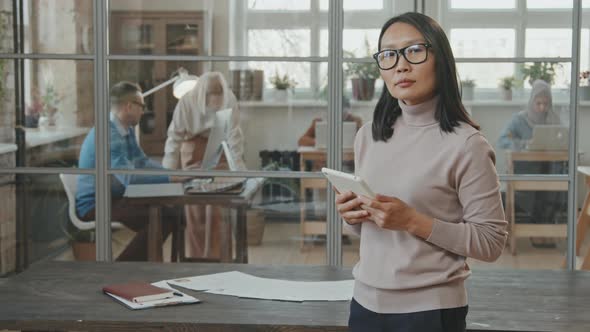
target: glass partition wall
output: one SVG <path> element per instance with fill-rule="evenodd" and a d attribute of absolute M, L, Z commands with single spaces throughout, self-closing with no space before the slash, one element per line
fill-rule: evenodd
<path fill-rule="evenodd" d="M 580 266 L 589 243 L 581 241 L 576 266 L 574 234 L 575 222 L 587 191 L 585 177 L 575 171 L 587 162 L 583 125 L 586 120 L 586 79 L 576 79 L 589 66 L 590 25 L 585 0 L 578 19 L 575 0 L 551 9 L 548 2 L 527 0 L 496 1 L 493 5 L 451 0 L 434 3 L 409 0 L 391 1 L 283 0 L 121 1 L 95 0 L 49 2 L 0 0 L 0 101 L 2 105 L 0 132 L 1 189 L 4 197 L 0 221 L 0 275 L 10 274 L 39 259 L 82 260 L 140 260 L 206 262 L 244 262 L 256 264 L 320 264 L 353 266 L 358 260 L 359 238 L 343 232 L 333 203 L 334 195 L 319 171 L 323 166 L 354 172 L 352 143 L 359 127 L 371 121 L 383 84 L 371 55 L 376 51 L 380 27 L 389 17 L 409 11 L 422 11 L 439 21 L 449 37 L 462 83 L 463 102 L 494 149 L 511 236 L 503 256 L 494 264 L 471 263 L 474 267 L 551 269 Z M 533 109 L 537 102 L 552 110 L 554 124 L 517 147 L 505 142 L 511 121 Z M 193 194 L 178 198 L 123 197 L 125 181 L 154 182 L 161 192 L 166 182 L 193 179 Z M 213 123 L 218 110 L 232 108 L 228 132 L 212 166 L 204 166 Z M 125 81 L 135 83 L 142 94 L 118 103 L 109 98 L 109 91 Z M 237 181 L 241 187 L 211 195 L 194 192 L 194 187 Z M 546 80 L 551 102 L 535 100 L 534 80 Z M 178 83 L 189 76 L 199 78 L 186 97 L 179 98 Z M 115 151 L 136 148 L 134 163 L 120 163 Z M 121 115 L 120 109 L 135 115 L 134 122 Z M 546 135 L 563 137 L 559 144 Z M 571 139 L 580 134 L 578 145 Z"/>

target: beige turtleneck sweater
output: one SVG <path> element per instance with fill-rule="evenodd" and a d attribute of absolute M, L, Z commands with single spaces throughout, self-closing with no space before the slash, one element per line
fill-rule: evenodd
<path fill-rule="evenodd" d="M 494 166 L 495 156 L 494 151 L 479 131 L 461 121 L 454 133 L 444 133 L 433 115 L 438 97 L 418 105 L 408 106 L 401 102 L 402 114 L 395 123 L 393 136 L 386 142 L 372 140 L 371 123 L 365 124 L 358 132 L 355 141 L 355 173 L 364 179 L 374 192 L 399 198 L 421 213 L 434 218 L 433 231 L 426 241 L 403 231 L 394 231 L 380 228 L 372 221 L 353 226 L 344 223 L 349 228 L 361 236 L 360 259 L 353 271 L 355 279 L 354 298 L 364 307 L 377 313 L 403 313 L 466 306 L 467 298 L 464 281 L 471 273 L 465 261 L 466 257 L 487 261 L 495 261 L 503 250 L 507 236 L 505 219 L 501 201 L 499 180 Z"/>

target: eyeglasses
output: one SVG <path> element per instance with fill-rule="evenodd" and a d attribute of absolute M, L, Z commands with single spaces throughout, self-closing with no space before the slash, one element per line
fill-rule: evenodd
<path fill-rule="evenodd" d="M 432 45 L 425 43 L 411 45 L 403 48 L 393 50 L 391 49 L 385 49 L 377 53 L 373 54 L 373 58 L 376 60 L 377 64 L 381 70 L 388 70 L 394 68 L 397 64 L 399 60 L 400 54 L 405 58 L 405 60 L 412 64 L 420 64 L 426 61 L 428 56 L 428 50 Z"/>
<path fill-rule="evenodd" d="M 147 108 L 146 104 L 141 103 L 137 101 L 132 101 L 130 102 L 141 107 L 142 111 L 144 111 L 144 113 L 147 109 Z"/>

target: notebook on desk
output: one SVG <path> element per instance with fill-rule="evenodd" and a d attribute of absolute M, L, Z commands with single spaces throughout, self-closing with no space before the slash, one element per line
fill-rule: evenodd
<path fill-rule="evenodd" d="M 568 149 L 569 137 L 569 128 L 562 125 L 535 125 L 533 129 L 531 140 L 527 143 L 526 148 L 527 150 L 536 151 L 562 151 Z"/>

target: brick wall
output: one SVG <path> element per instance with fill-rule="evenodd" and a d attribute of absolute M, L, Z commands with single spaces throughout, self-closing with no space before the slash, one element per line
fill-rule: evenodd
<path fill-rule="evenodd" d="M 0 276 L 4 275 L 15 270 L 16 258 L 16 201 L 15 186 L 10 182 L 14 181 L 14 175 L 4 175 L 0 177 L 0 267 Z M 14 153 L 9 153 L 5 154 L 0 154 L 0 168 L 10 167 L 14 167 L 15 163 L 15 157 Z"/>

